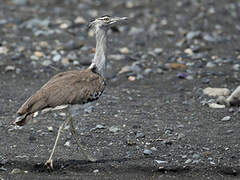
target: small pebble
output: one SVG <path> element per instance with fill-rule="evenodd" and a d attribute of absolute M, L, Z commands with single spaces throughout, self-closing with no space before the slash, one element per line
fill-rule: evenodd
<path fill-rule="evenodd" d="M 212 63 L 213 62 L 208 62 L 206 65 L 207 68 L 211 68 L 216 67 L 216 64 Z"/>
<path fill-rule="evenodd" d="M 152 153 L 152 151 L 148 149 L 144 149 L 144 153 L 143 151 L 144 155 L 151 155 Z"/>
<path fill-rule="evenodd" d="M 208 78 L 202 78 L 201 81 L 203 84 L 209 84 L 210 83 L 210 79 Z"/>
<path fill-rule="evenodd" d="M 36 56 L 40 58 L 44 56 L 42 52 L 38 51 L 35 51 L 34 54 L 34 56 Z"/>
<path fill-rule="evenodd" d="M 188 76 L 184 73 L 180 72 L 178 74 L 177 72 L 177 77 L 181 79 L 184 79 Z"/>
<path fill-rule="evenodd" d="M 70 141 L 66 141 L 64 145 L 65 146 L 70 147 Z"/>
<path fill-rule="evenodd" d="M 109 128 L 109 131 L 113 133 L 116 133 L 120 131 L 120 128 L 115 126 L 113 126 Z"/>
<path fill-rule="evenodd" d="M 164 164 L 168 163 L 168 161 L 158 160 L 153 160 L 159 164 Z"/>
<path fill-rule="evenodd" d="M 8 52 L 8 48 L 6 47 L 0 47 L 0 54 L 2 54 L 6 55 Z"/>
<path fill-rule="evenodd" d="M 53 61 L 57 62 L 62 58 L 60 54 L 56 54 L 53 58 Z"/>
<path fill-rule="evenodd" d="M 214 103 L 210 103 L 207 105 L 211 108 L 219 109 L 224 108 L 227 106 L 219 104 Z"/>
<path fill-rule="evenodd" d="M 53 63 L 49 60 L 44 60 L 42 63 L 43 66 L 48 66 L 52 64 Z"/>
<path fill-rule="evenodd" d="M 124 47 L 120 49 L 120 52 L 123 54 L 128 54 L 129 53 L 129 49 L 126 47 Z"/>
<path fill-rule="evenodd" d="M 96 125 L 95 129 L 105 129 L 104 125 L 99 124 L 97 125 Z"/>
<path fill-rule="evenodd" d="M 17 174 L 21 173 L 21 170 L 18 168 L 14 168 L 11 172 L 10 174 Z"/>
<path fill-rule="evenodd" d="M 203 88 L 203 93 L 206 95 L 214 97 L 219 96 L 228 96 L 230 94 L 230 90 L 226 88 L 214 88 L 208 87 L 204 89 Z"/>
<path fill-rule="evenodd" d="M 74 20 L 75 25 L 76 24 L 85 24 L 86 22 L 86 21 L 83 17 L 79 16 Z"/>
<path fill-rule="evenodd" d="M 230 116 L 226 116 L 222 118 L 221 121 L 228 121 L 232 118 Z"/>
<path fill-rule="evenodd" d="M 16 67 L 14 66 L 9 65 L 5 67 L 5 71 L 7 72 L 8 71 L 14 71 Z"/>
<path fill-rule="evenodd" d="M 0 171 L 7 171 L 7 169 L 3 167 L 0 167 Z M 1 178 L 0 176 L 0 180 L 3 180 Z"/>
<path fill-rule="evenodd" d="M 135 81 L 136 79 L 136 77 L 134 76 L 129 76 L 128 79 L 130 81 Z"/>
<path fill-rule="evenodd" d="M 100 170 L 96 169 L 92 172 L 95 173 L 99 173 L 99 171 Z"/>
<path fill-rule="evenodd" d="M 193 161 L 191 159 L 187 159 L 185 162 L 185 164 L 191 163 Z"/>
<path fill-rule="evenodd" d="M 189 49 L 185 49 L 184 52 L 189 55 L 193 55 L 193 53 L 192 49 L 188 48 Z"/>
<path fill-rule="evenodd" d="M 157 151 L 157 148 L 155 147 L 151 147 L 152 152 L 153 151 Z"/>
<path fill-rule="evenodd" d="M 47 127 L 47 128 L 49 132 L 53 132 L 53 128 L 54 127 L 51 126 Z"/>
<path fill-rule="evenodd" d="M 144 138 L 145 136 L 146 135 L 142 132 L 137 132 L 136 134 L 136 138 Z"/>
<path fill-rule="evenodd" d="M 163 49 L 161 48 L 156 48 L 152 51 L 155 51 L 153 52 L 159 55 L 163 52 Z"/>

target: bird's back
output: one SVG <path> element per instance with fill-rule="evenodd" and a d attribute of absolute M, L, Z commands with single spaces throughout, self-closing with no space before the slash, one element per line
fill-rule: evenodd
<path fill-rule="evenodd" d="M 105 87 L 105 82 L 104 78 L 90 69 L 79 71 L 69 71 L 60 73 L 54 76 L 45 84 L 23 104 L 17 112 L 17 115 L 23 117 L 19 122 L 15 121 L 16 124 L 21 125 L 25 123 L 26 117 L 31 115 L 35 112 L 41 110 L 45 108 L 51 107 L 53 108 L 60 105 L 71 104 L 82 104 L 96 100 L 100 97 Z"/>

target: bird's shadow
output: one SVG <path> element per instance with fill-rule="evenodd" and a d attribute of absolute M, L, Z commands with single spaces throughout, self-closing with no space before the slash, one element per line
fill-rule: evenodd
<path fill-rule="evenodd" d="M 22 170 L 23 166 L 25 171 L 26 170 L 33 173 L 61 173 L 69 171 L 74 172 L 89 173 L 94 171 L 92 170 L 98 169 L 99 171 L 103 171 L 110 172 L 108 171 L 117 172 L 142 172 L 147 173 L 147 172 L 151 173 L 156 170 L 157 172 L 157 167 L 153 165 L 147 165 L 140 162 L 144 162 L 148 159 L 150 160 L 155 158 L 151 157 L 139 157 L 137 158 L 127 158 L 105 159 L 101 159 L 94 162 L 89 161 L 85 160 L 77 160 L 73 159 L 69 160 L 65 160 L 61 159 L 53 161 L 53 170 L 49 170 L 44 164 L 46 164 L 44 162 L 35 164 L 33 164 L 37 162 L 29 161 L 31 160 L 25 161 L 15 161 L 17 160 L 7 162 L 6 167 L 10 169 L 12 166 L 21 168 Z M 132 163 L 135 161 L 137 163 Z"/>
<path fill-rule="evenodd" d="M 144 161 L 145 157 L 141 157 L 137 158 L 127 158 L 107 159 L 102 159 L 95 161 L 97 162 L 93 162 L 86 160 L 77 160 L 73 159 L 69 160 L 64 160 L 60 159 L 53 162 L 54 170 L 52 171 L 57 172 L 61 172 L 65 170 L 67 171 L 82 172 L 84 173 L 91 172 L 95 169 L 106 171 L 124 171 L 125 167 L 126 166 L 121 163 L 133 161 L 140 161 L 140 160 Z M 43 163 L 41 163 L 34 165 L 33 170 L 33 171 L 42 172 L 50 172 Z M 145 166 L 141 168 L 141 165 L 134 165 L 134 168 L 133 165 L 129 170 L 129 165 L 127 171 L 131 171 L 131 168 L 134 169 L 138 169 L 138 171 L 142 169 L 147 170 Z M 150 167 L 152 172 L 152 169 L 150 166 L 149 171 Z M 115 164 L 116 166 L 112 165 Z M 138 164 L 140 163 L 135 163 Z"/>

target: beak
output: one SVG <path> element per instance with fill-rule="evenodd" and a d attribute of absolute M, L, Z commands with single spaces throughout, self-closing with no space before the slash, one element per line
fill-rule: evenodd
<path fill-rule="evenodd" d="M 114 24 L 125 20 L 128 20 L 128 18 L 126 17 L 114 17 L 111 19 L 112 23 L 110 24 Z"/>

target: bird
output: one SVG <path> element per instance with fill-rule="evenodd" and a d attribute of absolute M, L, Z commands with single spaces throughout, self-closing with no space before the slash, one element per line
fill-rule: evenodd
<path fill-rule="evenodd" d="M 94 58 L 93 58 L 89 67 L 83 70 L 73 70 L 59 73 L 54 76 L 47 82 L 37 91 L 31 96 L 27 99 L 25 103 L 20 107 L 16 113 L 17 117 L 13 123 L 18 126 L 24 126 L 27 122 L 33 118 L 34 113 L 47 108 L 54 108 L 58 106 L 65 105 L 83 104 L 91 102 L 97 100 L 102 94 L 105 88 L 106 84 L 105 74 L 107 61 L 107 32 L 112 26 L 124 21 L 128 19 L 127 17 L 112 17 L 108 15 L 103 16 L 95 19 L 89 23 L 89 29 L 93 30 L 95 34 L 96 40 L 96 48 Z M 70 122 L 70 130 L 72 135 L 76 141 L 84 157 L 91 161 L 95 161 L 97 160 L 85 152 L 76 135 L 75 130 L 73 123 L 72 117 L 70 114 L 59 127 L 56 139 L 52 150 L 49 158 L 44 165 L 49 169 L 53 170 L 53 155 L 57 145 L 60 134 L 63 128 Z"/>

